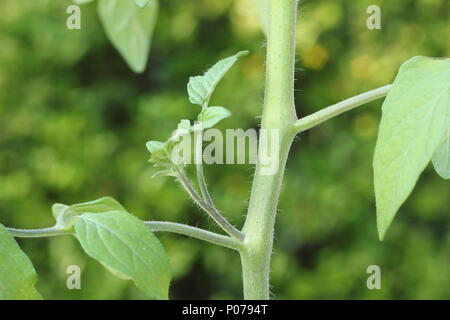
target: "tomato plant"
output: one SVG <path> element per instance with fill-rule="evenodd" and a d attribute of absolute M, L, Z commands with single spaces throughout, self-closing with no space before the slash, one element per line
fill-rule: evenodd
<path fill-rule="evenodd" d="M 267 155 L 276 163 L 275 170 L 265 170 L 267 165 L 257 160 L 245 223 L 241 228 L 232 225 L 215 205 L 207 185 L 202 161 L 191 161 L 203 152 L 202 137 L 220 121 L 231 116 L 231 111 L 221 106 L 210 106 L 210 99 L 216 87 L 232 66 L 250 53 L 244 50 L 219 61 L 203 74 L 189 78 L 186 97 L 198 111 L 198 116 L 193 123 L 188 119 L 181 119 L 174 133 L 165 141 L 150 140 L 147 144 L 151 163 L 160 169 L 155 176 L 168 176 L 176 179 L 189 196 L 225 233 L 221 234 L 188 225 L 165 221 L 142 221 L 130 214 L 120 203 L 109 197 L 78 204 L 53 204 L 52 211 L 56 221 L 54 227 L 27 230 L 4 227 L 0 223 L 0 297 L 7 299 L 38 299 L 42 297 L 35 288 L 36 274 L 30 261 L 15 242 L 14 237 L 33 238 L 72 235 L 78 239 L 86 254 L 97 260 L 119 277 L 132 280 L 147 298 L 168 299 L 171 275 L 169 260 L 155 233 L 171 232 L 185 235 L 232 249 L 240 255 L 242 263 L 243 295 L 245 299 L 269 299 L 269 273 L 278 203 L 289 151 L 296 136 L 343 113 L 378 99 L 385 98 L 373 162 L 377 223 L 379 238 L 383 239 L 394 217 L 412 191 L 422 171 L 431 160 L 439 176 L 445 179 L 450 178 L 450 58 L 413 57 L 402 64 L 393 83 L 344 100 L 298 120 L 295 110 L 294 95 L 295 47 L 298 0 L 257 0 L 257 4 L 267 41 L 265 90 L 260 132 L 266 131 L 266 139 L 259 138 L 258 153 Z M 134 72 L 142 72 L 146 67 L 153 31 L 159 8 L 157 0 L 98 0 L 98 13 L 107 36 Z M 179 157 L 185 143 L 192 135 L 196 141 L 193 154 Z M 195 182 L 188 173 L 187 168 L 193 164 L 195 168 Z M 92 0 L 76 0 L 79 5 Z M 192 150 L 190 145 L 183 151 Z"/>

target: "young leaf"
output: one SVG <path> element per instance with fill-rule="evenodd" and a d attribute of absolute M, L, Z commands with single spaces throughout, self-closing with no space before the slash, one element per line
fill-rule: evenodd
<path fill-rule="evenodd" d="M 52 211 L 55 218 L 57 222 L 56 227 L 67 229 L 71 228 L 79 215 L 89 212 L 90 213 L 99 213 L 111 211 L 126 211 L 121 205 L 121 204 L 114 199 L 110 197 L 105 197 L 96 200 L 83 203 L 76 204 L 69 206 L 63 204 L 57 203 L 52 206 Z"/>
<path fill-rule="evenodd" d="M 391 89 L 382 107 L 382 117 L 373 161 L 375 193 L 377 208 L 377 223 L 380 240 L 383 238 L 396 213 L 413 189 L 420 174 L 429 162 L 433 154 L 443 139 L 448 129 L 450 118 L 449 90 L 450 86 L 450 59 L 439 59 L 424 57 L 414 57 L 402 65 Z"/>
<path fill-rule="evenodd" d="M 178 141 L 179 143 L 180 138 L 192 132 L 192 128 L 189 120 L 185 119 L 182 119 L 178 125 L 176 130 L 175 131 L 169 139 L 170 148 L 172 148 Z"/>
<path fill-rule="evenodd" d="M 0 224 L 0 300 L 31 300 L 43 299 L 35 288 L 37 277 L 35 270 L 30 260 L 20 248 L 17 243 L 2 224 Z"/>
<path fill-rule="evenodd" d="M 144 292 L 147 297 L 158 299 L 167 299 L 170 279 L 171 275 L 170 270 L 169 260 L 161 244 L 158 240 L 140 220 L 125 211 L 111 211 L 100 213 L 86 213 L 79 216 L 74 225 L 76 235 L 86 253 L 101 263 L 116 275 L 124 279 L 132 279 L 137 287 Z"/>
<path fill-rule="evenodd" d="M 127 211 L 118 201 L 111 197 L 104 197 L 93 201 L 91 201 L 72 205 L 68 208 L 72 211 L 78 214 L 89 213 L 99 213 L 111 211 Z"/>
<path fill-rule="evenodd" d="M 202 129 L 212 128 L 213 127 L 219 122 L 222 120 L 231 116 L 231 112 L 225 108 L 221 107 L 209 107 L 207 108 L 202 110 L 198 117 L 198 121 L 202 124 Z"/>
<path fill-rule="evenodd" d="M 63 204 L 57 203 L 52 206 L 52 213 L 56 220 L 56 224 L 53 228 L 57 228 L 69 230 L 72 226 L 76 216 L 79 215 L 74 212 L 69 210 L 69 206 Z"/>
<path fill-rule="evenodd" d="M 153 0 L 146 5 L 145 8 L 140 8 L 132 0 L 100 0 L 98 6 L 98 12 L 106 34 L 114 46 L 120 53 L 134 72 L 140 73 L 144 71 L 146 66 L 154 28 L 156 21 L 158 10 L 158 4 L 157 0 Z"/>
<path fill-rule="evenodd" d="M 147 150 L 151 153 L 150 162 L 161 166 L 169 166 L 170 168 L 171 163 L 169 155 L 170 154 L 169 145 L 168 141 L 164 142 L 156 141 L 150 141 L 146 143 Z"/>
<path fill-rule="evenodd" d="M 152 153 L 153 153 L 160 149 L 164 147 L 164 143 L 159 141 L 150 141 L 146 143 L 146 146 L 149 152 Z"/>
<path fill-rule="evenodd" d="M 189 95 L 189 99 L 191 103 L 206 107 L 213 92 L 218 83 L 221 79 L 226 73 L 240 57 L 248 54 L 248 51 L 242 51 L 232 56 L 219 61 L 212 67 L 202 76 L 198 76 L 190 77 L 188 82 L 187 89 Z"/>
<path fill-rule="evenodd" d="M 432 160 L 434 167 L 436 171 L 442 178 L 446 179 L 450 179 L 450 136 L 448 136 L 442 143 L 438 148 L 433 155 Z"/>
<path fill-rule="evenodd" d="M 186 119 L 182 119 L 177 126 L 177 130 L 185 133 L 188 132 L 190 132 L 192 128 L 191 127 L 190 121 Z"/>
<path fill-rule="evenodd" d="M 148 4 L 150 0 L 135 0 L 136 4 L 140 7 L 143 8 Z"/>
<path fill-rule="evenodd" d="M 170 138 L 165 142 L 153 141 L 149 141 L 146 145 L 148 150 L 151 154 L 150 162 L 151 162 L 159 166 L 170 168 L 161 172 L 157 175 L 173 175 L 174 173 L 171 167 L 174 165 L 172 157 L 171 158 L 173 148 L 180 143 L 180 138 L 190 133 L 194 130 L 189 121 L 190 120 L 182 119 L 178 125 L 177 128 Z"/>

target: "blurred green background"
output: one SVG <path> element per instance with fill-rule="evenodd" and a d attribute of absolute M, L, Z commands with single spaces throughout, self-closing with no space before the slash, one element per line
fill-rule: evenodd
<path fill-rule="evenodd" d="M 221 128 L 256 128 L 261 111 L 264 59 L 264 39 L 259 29 L 253 0 L 163 0 L 147 70 L 141 75 L 133 74 L 106 38 L 92 4 L 82 7 L 82 29 L 70 31 L 66 27 L 68 1 L 35 0 L 31 1 L 1 0 L 0 10 L 0 221 L 7 226 L 34 228 L 52 226 L 51 204 L 57 202 L 72 204 L 108 195 L 117 199 L 131 212 L 143 219 L 177 221 L 220 231 L 192 203 L 172 179 L 165 177 L 150 179 L 155 170 L 147 162 L 146 140 L 165 140 L 181 118 L 192 119 L 198 110 L 188 102 L 185 87 L 189 76 L 199 74 L 218 60 L 240 50 L 249 49 L 252 53 L 231 70 L 214 94 L 212 104 L 225 106 L 233 112 L 233 117 L 222 122 Z M 334 119 L 301 135 L 294 145 L 289 160 L 279 211 L 271 276 L 273 299 L 450 299 L 450 186 L 429 167 L 421 177 L 415 190 L 401 210 L 383 243 L 377 239 L 371 163 L 380 115 L 381 100 Z M 305 0 L 300 5 L 298 31 L 297 107 L 299 115 L 305 115 L 342 99 L 392 82 L 400 63 L 415 55 L 450 56 L 449 0 L 388 1 L 366 0 Z M 115 278 L 98 263 L 85 255 L 73 237 L 60 237 L 48 239 L 17 240 L 32 260 L 39 275 L 38 288 L 47 299 L 138 299 L 142 296 L 129 282 Z M 174 234 L 158 234 L 171 259 L 173 276 L 170 294 L 173 299 L 214 299 L 241 298 L 240 262 L 237 254 L 229 250 Z M 236 226 L 242 226 L 251 184 L 253 166 L 239 165 L 206 166 L 208 182 L 217 205 Z M 82 267 L 82 291 L 66 289 L 66 268 L 73 263 Z M 382 30 L 366 29 L 366 7 L 376 3 L 382 8 Z M 373 264 L 380 265 L 382 273 L 382 290 L 368 290 L 366 268 Z"/>

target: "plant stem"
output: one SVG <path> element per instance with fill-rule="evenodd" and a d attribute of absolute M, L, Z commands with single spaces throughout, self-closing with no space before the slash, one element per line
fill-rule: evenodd
<path fill-rule="evenodd" d="M 236 250 L 240 250 L 242 247 L 242 242 L 234 238 L 222 235 L 198 228 L 183 224 L 163 221 L 146 221 L 144 222 L 152 232 L 170 232 L 185 235 Z M 13 237 L 22 238 L 34 238 L 51 237 L 65 235 L 73 235 L 73 231 L 52 227 L 48 228 L 36 229 L 26 229 L 6 228 Z"/>
<path fill-rule="evenodd" d="M 158 221 L 145 221 L 144 223 L 149 227 L 151 231 L 156 232 L 170 232 L 184 235 L 206 241 L 211 243 L 230 248 L 236 250 L 240 250 L 242 246 L 242 242 L 232 237 L 222 235 L 198 228 L 178 223 Z"/>
<path fill-rule="evenodd" d="M 33 229 L 22 229 L 10 228 L 6 228 L 10 233 L 13 237 L 24 238 L 33 238 L 50 237 L 63 235 L 72 234 L 72 232 L 68 230 L 61 229 L 53 227 L 49 227 L 51 228 Z"/>
<path fill-rule="evenodd" d="M 293 127 L 296 133 L 300 132 L 305 131 L 334 117 L 342 113 L 357 107 L 375 100 L 381 98 L 385 97 L 393 85 L 387 85 L 382 87 L 369 91 L 347 99 L 333 105 L 332 105 L 312 114 L 297 120 Z"/>
<path fill-rule="evenodd" d="M 209 214 L 214 221 L 226 232 L 231 236 L 242 241 L 244 237 L 243 233 L 230 224 L 218 211 L 215 207 L 211 206 L 204 201 L 197 193 L 193 187 L 192 184 L 184 172 L 178 170 L 177 177 L 181 184 L 190 196 L 205 212 Z"/>
<path fill-rule="evenodd" d="M 199 184 L 200 190 L 203 198 L 205 202 L 211 206 L 214 206 L 212 199 L 209 193 L 204 175 L 203 166 L 202 164 L 196 164 L 197 179 Z"/>
<path fill-rule="evenodd" d="M 200 189 L 201 194 L 203 199 L 206 203 L 212 207 L 214 207 L 214 204 L 211 196 L 208 190 L 205 177 L 204 175 L 203 164 L 199 161 L 196 165 L 196 170 L 197 178 Z M 195 147 L 197 148 L 196 152 L 198 152 L 202 155 L 202 150 L 201 139 L 200 141 L 200 145 Z M 201 135 L 204 133 L 202 132 L 197 133 Z"/>
<path fill-rule="evenodd" d="M 264 107 L 261 125 L 261 130 L 278 130 L 280 142 L 279 154 L 274 155 L 278 162 L 278 171 L 272 175 L 263 175 L 260 170 L 262 165 L 258 162 L 256 168 L 247 216 L 243 231 L 245 235 L 244 248 L 241 252 L 241 257 L 243 273 L 244 299 L 269 299 L 269 270 L 273 244 L 274 228 L 277 206 L 287 158 L 294 134 L 291 128 L 296 119 L 294 103 L 295 34 L 296 24 L 297 0 L 269 0 L 269 13 L 266 67 L 266 79 L 264 103 Z M 270 147 L 260 139 L 259 148 L 259 154 L 270 154 Z"/>

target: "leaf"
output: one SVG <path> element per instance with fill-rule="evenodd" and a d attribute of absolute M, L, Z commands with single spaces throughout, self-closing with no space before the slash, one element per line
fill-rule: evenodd
<path fill-rule="evenodd" d="M 124 279 L 131 279 L 142 292 L 149 298 L 168 299 L 168 289 L 171 276 L 169 260 L 160 242 L 149 230 L 142 221 L 124 211 L 111 211 L 100 213 L 87 213 L 80 215 L 74 225 L 76 235 L 86 253 L 101 263 L 116 275 Z"/>
<path fill-rule="evenodd" d="M 0 300 L 32 300 L 43 299 L 35 288 L 35 284 L 37 280 L 37 276 L 34 268 L 30 260 L 20 248 L 17 243 L 2 224 L 0 224 Z"/>
<path fill-rule="evenodd" d="M 189 99 L 191 103 L 206 107 L 213 92 L 218 83 L 226 73 L 240 57 L 248 54 L 248 51 L 242 51 L 232 56 L 219 61 L 212 67 L 202 76 L 198 76 L 190 77 L 188 82 L 187 89 L 189 95 Z"/>
<path fill-rule="evenodd" d="M 182 119 L 177 126 L 177 130 L 184 132 L 190 132 L 191 130 L 191 126 L 190 121 L 186 119 Z"/>
<path fill-rule="evenodd" d="M 171 169 L 174 164 L 174 159 L 171 157 L 174 155 L 172 152 L 175 146 L 179 144 L 183 136 L 190 134 L 193 130 L 189 120 L 182 119 L 178 125 L 177 128 L 172 135 L 166 142 L 154 141 L 149 141 L 146 145 L 148 150 L 151 154 L 150 162 L 151 162 L 160 166 L 168 168 L 168 170 L 164 170 L 160 173 L 153 176 L 170 175 L 174 175 L 174 171 Z"/>
<path fill-rule="evenodd" d="M 192 128 L 189 120 L 183 119 L 182 119 L 177 126 L 177 128 L 173 133 L 169 139 L 168 141 L 170 145 L 170 147 L 173 147 L 173 144 L 178 142 L 182 136 L 189 134 L 192 130 Z"/>
<path fill-rule="evenodd" d="M 402 65 L 391 89 L 382 107 L 382 117 L 373 161 L 375 193 L 377 208 L 377 223 L 380 240 L 382 240 L 397 211 L 412 191 L 421 173 L 429 162 L 433 154 L 443 139 L 448 127 L 450 119 L 449 93 L 450 81 L 450 59 L 440 59 L 424 57 L 414 57 Z"/>
<path fill-rule="evenodd" d="M 68 208 L 78 214 L 82 214 L 87 212 L 92 213 L 99 213 L 109 211 L 126 211 L 124 207 L 117 201 L 111 197 L 105 197 L 92 201 L 72 205 Z"/>
<path fill-rule="evenodd" d="M 202 111 L 199 115 L 198 120 L 202 125 L 202 129 L 212 128 L 213 127 L 219 122 L 222 120 L 231 116 L 231 112 L 225 108 L 221 107 L 209 107 L 207 108 L 202 110 Z"/>
<path fill-rule="evenodd" d="M 446 179 L 450 179 L 450 135 L 447 136 L 447 137 L 441 144 L 437 149 L 433 155 L 432 160 L 434 167 L 436 171 L 442 178 Z M 450 133 L 450 128 L 449 131 Z"/>
<path fill-rule="evenodd" d="M 135 0 L 136 4 L 140 7 L 143 8 L 148 4 L 150 0 Z"/>
<path fill-rule="evenodd" d="M 150 162 L 156 164 L 164 166 L 170 166 L 171 164 L 170 158 L 169 156 L 170 152 L 168 147 L 169 143 L 166 141 L 167 142 L 154 141 L 150 141 L 146 143 L 147 150 L 151 153 Z"/>
<path fill-rule="evenodd" d="M 268 30 L 268 26 L 269 16 L 268 18 L 269 10 L 269 0 L 254 0 L 255 4 L 257 7 L 258 11 L 258 15 L 263 33 L 267 36 Z"/>
<path fill-rule="evenodd" d="M 150 2 L 143 8 L 138 7 L 132 0 L 100 0 L 98 6 L 98 12 L 107 36 L 114 46 L 120 53 L 133 71 L 137 73 L 142 73 L 146 66 L 153 33 L 157 17 L 158 9 L 158 2 L 154 0 Z"/>
<path fill-rule="evenodd" d="M 63 204 L 57 203 L 52 206 L 52 213 L 56 220 L 56 224 L 53 228 L 64 229 L 68 230 L 72 227 L 75 217 L 79 215 L 74 212 L 69 210 L 69 206 Z"/>
<path fill-rule="evenodd" d="M 52 211 L 55 218 L 57 222 L 55 227 L 66 229 L 70 229 L 75 222 L 76 218 L 82 214 L 87 213 L 99 213 L 111 211 L 127 211 L 121 204 L 114 199 L 110 197 L 104 197 L 99 199 L 92 201 L 76 204 L 69 206 L 63 204 L 57 203 L 52 206 Z"/>
<path fill-rule="evenodd" d="M 146 146 L 149 152 L 152 153 L 153 153 L 160 149 L 164 148 L 164 143 L 159 141 L 150 141 L 146 143 Z"/>

